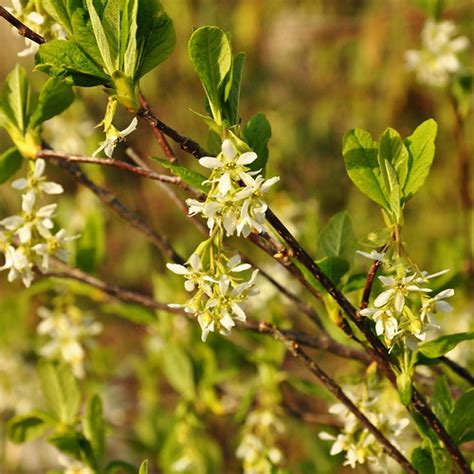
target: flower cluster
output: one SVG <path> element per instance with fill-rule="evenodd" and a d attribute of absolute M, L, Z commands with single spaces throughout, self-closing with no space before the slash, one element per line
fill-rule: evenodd
<path fill-rule="evenodd" d="M 224 233 L 228 236 L 235 234 L 247 237 L 252 231 L 260 233 L 264 230 L 264 222 L 267 205 L 263 196 L 280 178 L 276 177 L 266 180 L 259 174 L 261 170 L 252 172 L 248 166 L 258 158 L 254 152 L 238 153 L 232 141 L 228 139 L 223 141 L 221 153 L 216 157 L 206 157 L 199 159 L 202 165 L 212 170 L 208 180 L 211 188 L 204 202 L 193 199 L 187 200 L 190 216 L 200 214 L 206 219 L 210 234 L 209 239 L 202 243 L 184 265 L 168 264 L 169 269 L 185 278 L 185 289 L 189 292 L 196 291 L 191 299 L 184 305 L 169 305 L 173 307 L 183 307 L 186 312 L 194 314 L 197 318 L 202 330 L 202 340 L 205 341 L 209 332 L 217 331 L 222 334 L 229 334 L 236 321 L 245 321 L 246 316 L 242 306 L 247 297 L 258 294 L 254 284 L 258 271 L 254 270 L 248 281 L 237 275 L 252 268 L 249 264 L 242 263 L 238 255 L 228 258 L 221 247 Z"/>
<path fill-rule="evenodd" d="M 375 323 L 376 334 L 384 337 L 386 344 L 391 347 L 398 340 L 404 340 L 409 349 L 416 350 L 418 342 L 425 340 L 427 331 L 440 327 L 434 316 L 440 312 L 450 312 L 453 308 L 444 299 L 454 295 L 454 289 L 446 289 L 433 296 L 427 295 L 434 290 L 421 286 L 428 283 L 431 279 L 444 274 L 450 270 L 444 270 L 435 274 L 430 275 L 426 272 L 415 271 L 394 276 L 378 276 L 385 289 L 375 299 L 373 303 L 374 307 L 361 310 L 361 315 L 372 317 Z"/>
<path fill-rule="evenodd" d="M 176 274 L 182 275 L 185 279 L 184 288 L 189 292 L 196 291 L 191 299 L 184 305 L 169 305 L 173 307 L 184 307 L 185 311 L 196 315 L 202 331 L 202 340 L 206 341 L 209 332 L 217 331 L 222 334 L 227 335 L 235 325 L 235 321 L 245 321 L 246 315 L 241 305 L 248 297 L 259 293 L 254 284 L 258 270 L 253 271 L 251 278 L 246 281 L 237 275 L 251 268 L 250 264 L 242 263 L 240 257 L 236 255 L 229 259 L 221 253 L 220 260 L 214 259 L 209 267 L 205 269 L 199 255 L 195 252 L 189 259 L 186 265 L 170 264 L 166 266 Z"/>
<path fill-rule="evenodd" d="M 38 266 L 40 270 L 47 271 L 49 267 L 49 257 L 54 256 L 64 260 L 68 257 L 64 246 L 75 237 L 68 237 L 65 230 L 61 229 L 54 233 L 53 229 L 54 225 L 52 219 L 57 206 L 56 204 L 40 206 L 39 202 L 43 194 L 55 195 L 63 192 L 63 187 L 56 183 L 46 181 L 44 176 L 45 162 L 41 158 L 29 163 L 29 171 L 27 177 L 16 180 L 11 184 L 14 189 L 23 191 L 22 200 L 22 209 L 20 214 L 7 217 L 0 221 L 0 250 L 4 255 L 5 262 L 0 270 L 9 270 L 8 279 L 11 282 L 20 277 L 26 287 L 29 287 L 33 279 L 33 266 Z"/>
<path fill-rule="evenodd" d="M 6 7 L 10 12 L 23 23 L 34 31 L 39 33 L 48 40 L 53 39 L 66 39 L 66 33 L 62 27 L 62 26 L 55 22 L 46 14 L 36 10 L 37 2 L 20 0 L 11 0 L 12 8 Z M 26 48 L 16 54 L 20 57 L 35 55 L 39 48 L 39 44 L 25 37 L 24 37 Z M 14 34 L 20 37 L 19 31 L 15 28 L 11 28 Z"/>
<path fill-rule="evenodd" d="M 268 207 L 264 199 L 264 195 L 272 185 L 278 181 L 280 177 L 273 177 L 266 180 L 259 174 L 261 170 L 251 171 L 248 166 L 257 159 L 257 154 L 253 152 L 238 153 L 230 139 L 223 141 L 221 153 L 216 157 L 204 157 L 199 160 L 201 165 L 212 170 L 209 180 L 211 184 L 211 189 L 203 203 L 194 199 L 187 199 L 190 215 L 200 214 L 207 219 L 207 225 L 211 232 L 216 227 L 225 229 L 226 235 L 230 236 L 235 233 L 247 237 L 253 229 L 260 234 L 264 229 L 265 213 Z"/>
<path fill-rule="evenodd" d="M 422 32 L 422 50 L 410 50 L 406 52 L 406 56 L 407 66 L 410 70 L 414 70 L 420 83 L 438 87 L 447 85 L 451 75 L 459 71 L 461 66 L 457 53 L 467 48 L 469 43 L 468 39 L 463 36 L 454 38 L 456 31 L 456 26 L 450 21 L 446 21 L 436 22 L 430 19 L 426 23 Z"/>
<path fill-rule="evenodd" d="M 345 465 L 355 468 L 357 464 L 369 463 L 378 469 L 388 472 L 386 465 L 386 455 L 382 447 L 373 434 L 368 431 L 345 405 L 338 403 L 330 407 L 329 412 L 337 416 L 343 423 L 343 428 L 337 436 L 324 432 L 319 435 L 320 439 L 334 441 L 330 451 L 331 456 L 345 451 Z M 396 440 L 409 423 L 408 418 L 403 418 L 386 410 L 376 396 L 359 395 L 346 391 L 354 403 L 366 416 L 370 421 L 396 448 L 400 449 Z"/>
<path fill-rule="evenodd" d="M 49 339 L 39 350 L 40 355 L 48 359 L 61 361 L 69 365 L 72 369 L 75 376 L 81 379 L 84 375 L 84 365 L 85 351 L 83 346 L 90 343 L 92 337 L 98 334 L 102 331 L 102 325 L 94 320 L 90 315 L 84 314 L 77 306 L 70 304 L 65 305 L 59 304 L 52 311 L 44 307 L 39 308 L 38 314 L 42 320 L 37 327 L 37 333 Z"/>
<path fill-rule="evenodd" d="M 275 467 L 281 464 L 283 457 L 281 450 L 276 445 L 277 437 L 283 433 L 285 429 L 281 420 L 277 418 L 273 412 L 267 409 L 258 409 L 251 412 L 247 418 L 244 425 L 242 438 L 236 452 L 237 458 L 242 460 L 244 474 L 269 474 L 275 471 Z"/>

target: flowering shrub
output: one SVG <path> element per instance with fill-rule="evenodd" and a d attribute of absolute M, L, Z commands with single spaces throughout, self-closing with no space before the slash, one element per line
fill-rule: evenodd
<path fill-rule="evenodd" d="M 180 87 L 186 90 L 181 45 L 178 40 L 179 70 L 170 89 L 152 87 L 151 76 L 172 53 L 180 31 L 158 0 L 13 0 L 0 14 L 27 43 L 18 56 L 34 56 L 36 77 L 17 64 L 4 79 L 0 98 L 0 125 L 13 145 L 0 156 L 0 181 L 6 198 L 0 202 L 0 267 L 11 286 L 0 289 L 0 375 L 4 383 L 0 413 L 7 426 L 3 461 L 8 472 L 54 472 L 96 474 L 166 472 L 208 473 L 241 472 L 248 474 L 338 472 L 340 466 L 373 471 L 418 473 L 471 472 L 474 401 L 469 351 L 460 352 L 474 336 L 467 317 L 455 328 L 474 267 L 469 235 L 472 211 L 467 143 L 463 129 L 469 118 L 472 71 L 462 63 L 469 41 L 451 20 L 442 20 L 442 2 L 421 2 L 429 16 L 421 32 L 421 50 L 397 50 L 397 100 L 404 85 L 414 94 L 434 93 L 418 90 L 402 67 L 404 61 L 419 83 L 437 87 L 455 114 L 452 135 L 443 117 L 400 120 L 401 131 L 386 127 L 377 141 L 363 128 L 351 128 L 342 138 L 342 160 L 320 164 L 319 142 L 305 135 L 314 123 L 305 104 L 305 123 L 290 124 L 269 106 L 267 112 L 278 132 L 270 155 L 271 121 L 260 111 L 246 120 L 244 75 L 245 53 L 234 54 L 231 35 L 215 25 L 189 30 L 188 59 L 202 85 L 205 107 L 194 115 L 207 126 L 207 142 L 192 140 L 163 121 L 167 112 L 181 109 Z M 433 215 L 423 211 L 426 199 L 440 207 L 450 198 L 449 189 L 428 185 L 438 144 L 452 136 L 458 156 L 462 235 L 446 243 Z M 300 44 L 280 40 L 281 31 L 292 31 L 291 22 L 306 24 L 295 16 L 276 31 L 266 50 L 297 51 Z M 347 121 L 336 112 L 323 134 L 333 137 L 345 123 L 360 122 L 358 113 Z M 374 221 L 369 206 L 376 205 L 382 217 L 375 232 L 358 218 Z M 347 35 L 381 34 L 379 29 L 349 26 Z M 185 25 L 193 5 L 170 7 Z M 179 214 L 196 227 L 196 233 L 176 229 Z M 348 206 L 358 225 L 342 210 L 326 221 L 326 210 Z M 126 174 L 160 186 L 158 190 L 127 181 Z M 376 68 L 378 37 L 370 37 L 372 65 Z M 432 224 L 436 228 L 432 241 L 419 234 Z M 353 188 L 333 171 L 344 166 Z M 242 11 L 257 9 L 260 2 L 241 2 Z M 429 259 L 420 257 L 419 243 L 429 248 Z M 320 35 L 319 26 L 306 26 L 311 35 Z M 90 124 L 98 123 L 104 135 L 93 133 Z M 273 85 L 262 95 L 279 97 Z M 366 79 L 354 68 L 360 89 Z M 378 116 L 361 124 L 373 129 Z M 152 110 L 156 100 L 163 117 Z M 147 136 L 156 138 L 158 153 Z M 297 198 L 288 195 L 291 182 Z M 305 200 L 309 182 L 312 199 Z"/>

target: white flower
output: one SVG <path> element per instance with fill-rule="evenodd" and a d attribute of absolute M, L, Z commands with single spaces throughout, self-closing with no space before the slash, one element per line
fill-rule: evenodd
<path fill-rule="evenodd" d="M 378 295 L 374 302 L 374 306 L 377 308 L 383 307 L 393 299 L 393 307 L 397 313 L 402 313 L 405 303 L 405 299 L 409 294 L 411 292 L 431 292 L 432 290 L 428 288 L 421 288 L 413 284 L 409 284 L 415 279 L 415 274 L 400 278 L 398 277 L 392 277 L 380 276 L 378 277 L 385 287 L 389 288 Z"/>
<path fill-rule="evenodd" d="M 443 299 L 451 297 L 455 294 L 453 289 L 447 289 L 440 292 L 433 297 L 425 300 L 423 302 L 420 315 L 422 321 L 428 320 L 431 324 L 436 326 L 437 322 L 435 318 L 435 314 L 439 312 L 443 312 L 447 313 L 453 310 L 452 306 Z"/>
<path fill-rule="evenodd" d="M 369 253 L 363 251 L 357 250 L 356 253 L 360 255 L 369 259 L 379 261 L 383 261 L 385 256 L 385 253 L 379 252 L 375 250 L 373 250 Z"/>
<path fill-rule="evenodd" d="M 9 245 L 5 250 L 5 263 L 0 269 L 1 270 L 9 270 L 7 279 L 11 283 L 19 277 L 21 278 L 26 288 L 30 286 L 34 276 L 32 269 L 33 265 L 30 261 L 25 253 L 25 251 L 22 247 L 18 248 Z"/>
<path fill-rule="evenodd" d="M 398 329 L 398 322 L 390 309 L 379 309 L 367 308 L 360 311 L 360 314 L 364 316 L 371 316 L 376 323 L 375 329 L 378 336 L 385 334 L 388 339 L 391 340 L 394 338 L 397 333 Z"/>
<path fill-rule="evenodd" d="M 17 190 L 30 189 L 48 194 L 59 194 L 63 193 L 63 189 L 61 185 L 53 182 L 46 182 L 43 176 L 45 169 L 45 161 L 42 159 L 36 159 L 34 167 L 33 172 L 29 174 L 27 179 L 23 178 L 17 179 L 12 183 L 12 187 Z"/>
<path fill-rule="evenodd" d="M 407 69 L 414 70 L 420 83 L 427 84 L 432 86 L 441 87 L 448 84 L 451 74 L 458 72 L 461 66 L 456 54 L 468 47 L 469 41 L 465 36 L 454 38 L 456 27 L 451 21 L 442 21 L 438 23 L 430 19 L 426 23 L 422 32 L 422 50 L 410 50 L 406 52 Z"/>
<path fill-rule="evenodd" d="M 120 141 L 124 141 L 126 137 L 136 130 L 138 122 L 138 120 L 135 116 L 128 127 L 121 131 L 118 130 L 112 125 L 106 134 L 106 138 L 94 152 L 92 156 L 94 157 L 98 155 L 101 151 L 104 151 L 107 157 L 112 158 L 113 152 L 116 146 Z"/>

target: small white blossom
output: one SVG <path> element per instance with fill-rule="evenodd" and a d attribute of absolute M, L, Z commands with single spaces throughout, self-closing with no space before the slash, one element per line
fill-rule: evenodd
<path fill-rule="evenodd" d="M 357 254 L 369 259 L 377 261 L 383 261 L 385 257 L 385 253 L 376 251 L 377 250 L 372 250 L 370 253 L 358 250 L 356 252 Z"/>
<path fill-rule="evenodd" d="M 107 157 L 112 158 L 113 152 L 118 143 L 125 140 L 125 138 L 136 130 L 138 124 L 138 120 L 135 116 L 127 128 L 121 131 L 117 130 L 112 124 L 106 133 L 106 139 L 100 143 L 100 145 L 93 153 L 93 157 L 97 156 L 100 152 L 104 151 Z"/>
<path fill-rule="evenodd" d="M 422 50 L 410 50 L 406 52 L 407 69 L 414 70 L 420 83 L 438 87 L 445 86 L 449 81 L 451 75 L 459 71 L 461 67 L 457 54 L 468 47 L 469 43 L 468 39 L 463 36 L 455 38 L 456 30 L 454 23 L 447 21 L 436 22 L 430 19 L 426 23 L 422 32 Z"/>

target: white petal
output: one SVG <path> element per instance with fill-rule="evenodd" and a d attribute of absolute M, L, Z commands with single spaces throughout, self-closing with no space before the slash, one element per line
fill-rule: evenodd
<path fill-rule="evenodd" d="M 225 196 L 232 187 L 232 182 L 229 174 L 225 173 L 219 180 L 218 189 L 221 195 Z"/>
<path fill-rule="evenodd" d="M 384 327 L 382 319 L 378 319 L 376 323 L 375 330 L 376 328 L 376 334 L 379 336 L 383 334 L 384 332 Z"/>
<path fill-rule="evenodd" d="M 135 131 L 137 127 L 138 121 L 137 117 L 134 117 L 129 126 L 125 129 L 118 133 L 121 137 L 125 137 L 129 135 L 134 131 Z"/>
<path fill-rule="evenodd" d="M 32 210 L 36 200 L 36 196 L 34 192 L 32 191 L 28 191 L 28 192 L 22 195 L 22 210 L 27 213 L 31 213 Z"/>
<path fill-rule="evenodd" d="M 443 312 L 448 313 L 453 311 L 453 307 L 448 303 L 445 301 L 438 301 L 433 304 L 438 312 Z"/>
<path fill-rule="evenodd" d="M 267 192 L 269 188 L 279 181 L 280 181 L 280 177 L 278 175 L 267 180 L 266 179 L 264 183 L 262 186 L 262 190 L 263 192 Z"/>
<path fill-rule="evenodd" d="M 27 187 L 28 182 L 27 179 L 23 178 L 21 178 L 12 182 L 11 187 L 18 190 L 22 190 Z"/>
<path fill-rule="evenodd" d="M 404 307 L 405 303 L 405 299 L 402 293 L 398 292 L 396 292 L 394 300 L 394 306 L 395 310 L 399 313 L 401 313 Z"/>
<path fill-rule="evenodd" d="M 227 139 L 223 141 L 222 146 L 222 152 L 225 158 L 227 158 L 229 161 L 233 159 L 235 155 L 235 150 L 231 140 Z"/>
<path fill-rule="evenodd" d="M 196 254 L 192 254 L 189 258 L 189 263 L 194 272 L 197 272 L 201 270 L 201 263 L 199 255 Z"/>
<path fill-rule="evenodd" d="M 199 162 L 201 166 L 212 169 L 222 167 L 223 165 L 221 161 L 214 157 L 204 157 L 199 159 Z"/>
<path fill-rule="evenodd" d="M 37 180 L 39 178 L 43 175 L 45 168 L 45 160 L 41 159 L 37 159 L 35 163 L 34 172 L 34 176 Z"/>
<path fill-rule="evenodd" d="M 239 156 L 237 163 L 239 165 L 246 165 L 251 163 L 255 161 L 258 157 L 256 153 L 252 152 L 246 152 Z"/>
<path fill-rule="evenodd" d="M 379 280 L 386 286 L 392 286 L 396 284 L 397 283 L 396 279 L 392 277 L 380 276 L 379 275 Z"/>
<path fill-rule="evenodd" d="M 438 293 L 435 297 L 437 299 L 442 299 L 446 298 L 451 297 L 454 295 L 454 289 L 447 289 Z"/>
<path fill-rule="evenodd" d="M 383 306 L 387 303 L 394 292 L 394 290 L 390 289 L 383 292 L 377 296 L 374 302 L 374 306 L 378 308 L 379 308 Z"/>
<path fill-rule="evenodd" d="M 190 272 L 189 271 L 185 266 L 178 264 L 167 263 L 166 265 L 169 270 L 179 275 L 189 275 Z"/>
<path fill-rule="evenodd" d="M 31 240 L 31 225 L 27 224 L 26 224 L 18 230 L 18 236 L 20 240 L 20 241 L 23 245 Z"/>
<path fill-rule="evenodd" d="M 194 281 L 192 280 L 186 280 L 184 284 L 184 289 L 185 287 L 186 291 L 190 292 L 194 291 L 195 287 L 196 286 Z"/>
<path fill-rule="evenodd" d="M 63 187 L 59 184 L 52 182 L 44 182 L 46 183 L 41 183 L 40 188 L 42 191 L 48 194 L 60 194 L 64 191 Z"/>

